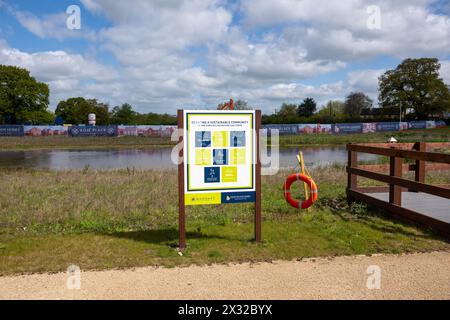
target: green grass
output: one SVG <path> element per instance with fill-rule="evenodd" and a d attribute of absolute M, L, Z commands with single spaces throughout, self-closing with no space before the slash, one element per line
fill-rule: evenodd
<path fill-rule="evenodd" d="M 177 232 L 175 228 L 142 231 L 103 233 L 25 235 L 2 237 L 4 244 L 0 252 L 0 274 L 64 271 L 71 263 L 80 266 L 83 270 L 133 267 L 144 266 L 163 266 L 167 267 L 217 263 L 271 261 L 275 259 L 291 260 L 309 257 L 381 253 L 399 253 L 449 249 L 449 245 L 415 229 L 374 217 L 345 220 L 327 210 L 294 217 L 289 221 L 264 221 L 263 227 L 264 244 L 257 245 L 251 241 L 253 226 L 248 223 L 241 224 L 213 225 L 197 227 L 191 223 L 187 233 L 188 245 L 183 256 L 179 256 L 175 248 L 177 241 Z"/>
<path fill-rule="evenodd" d="M 191 207 L 187 208 L 188 247 L 183 256 L 179 256 L 176 250 L 177 240 L 177 171 L 141 171 L 129 170 L 107 171 L 70 171 L 60 172 L 40 170 L 0 170 L 0 274 L 64 271 L 70 264 L 77 264 L 83 269 L 103 269 L 155 265 L 171 267 L 184 265 L 252 261 L 268 261 L 276 259 L 298 259 L 303 257 L 359 254 L 412 252 L 450 249 L 450 245 L 430 232 L 384 218 L 375 210 L 356 204 L 349 207 L 344 197 L 346 175 L 342 166 L 311 170 L 313 176 L 318 183 L 320 200 L 310 211 L 300 211 L 289 207 L 284 201 L 281 186 L 288 172 L 282 172 L 274 176 L 263 177 L 263 245 L 257 245 L 252 242 L 253 230 L 253 206 L 249 204 Z M 449 172 L 431 172 L 427 178 L 435 183 L 450 183 Z M 361 184 L 369 184 L 363 179 Z"/>
<path fill-rule="evenodd" d="M 0 151 L 11 150 L 50 149 L 90 149 L 113 148 L 146 148 L 168 146 L 172 146 L 176 142 L 171 142 L 169 138 L 147 137 L 86 137 L 76 138 L 60 136 L 51 136 L 49 137 L 0 137 Z M 304 145 L 343 145 L 350 143 L 386 142 L 392 136 L 396 137 L 400 142 L 415 142 L 419 141 L 432 142 L 445 142 L 450 140 L 450 127 L 440 129 L 413 130 L 398 132 L 393 132 L 343 135 L 319 134 L 308 134 L 280 136 L 280 146 L 284 147 Z"/>

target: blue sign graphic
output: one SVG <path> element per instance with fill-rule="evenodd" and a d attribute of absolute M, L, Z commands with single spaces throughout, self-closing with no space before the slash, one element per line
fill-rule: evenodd
<path fill-rule="evenodd" d="M 23 136 L 24 134 L 24 126 L 20 125 L 0 125 L 0 136 Z"/>
<path fill-rule="evenodd" d="M 211 145 L 211 132 L 209 131 L 198 131 L 196 132 L 195 133 L 195 145 L 197 148 L 201 148 L 210 147 Z"/>
<path fill-rule="evenodd" d="M 59 116 L 55 118 L 55 125 L 60 126 L 62 126 L 64 123 L 64 121 L 62 117 Z"/>
<path fill-rule="evenodd" d="M 400 130 L 400 126 L 398 122 L 379 122 L 377 123 L 376 124 L 376 131 L 380 132 L 389 131 L 398 131 Z"/>
<path fill-rule="evenodd" d="M 207 183 L 216 183 L 220 182 L 220 168 L 218 167 L 205 167 L 204 170 L 204 182 Z"/>
<path fill-rule="evenodd" d="M 216 165 L 226 165 L 228 164 L 227 149 L 214 149 L 213 152 L 213 164 Z"/>
<path fill-rule="evenodd" d="M 409 123 L 409 129 L 426 129 L 427 127 L 426 121 L 413 121 Z"/>
<path fill-rule="evenodd" d="M 268 130 L 270 134 L 270 130 L 275 129 L 279 130 L 279 134 L 281 135 L 286 134 L 297 134 L 298 130 L 298 125 L 285 125 L 282 124 L 278 125 L 265 125 L 264 128 L 268 129 Z"/>
<path fill-rule="evenodd" d="M 69 130 L 69 135 L 73 137 L 83 137 L 102 136 L 113 137 L 118 136 L 118 127 L 116 126 L 70 126 L 68 132 Z"/>
<path fill-rule="evenodd" d="M 245 131 L 231 131 L 230 134 L 230 146 L 233 147 L 245 147 L 246 143 L 245 135 Z"/>
<path fill-rule="evenodd" d="M 224 203 L 240 203 L 251 202 L 255 202 L 256 194 L 256 192 L 223 192 L 221 196 L 221 202 Z"/>
<path fill-rule="evenodd" d="M 333 129 L 332 131 L 336 134 L 347 134 L 358 133 L 362 133 L 363 129 L 363 124 L 361 123 L 352 123 L 348 124 L 335 124 L 333 125 Z"/>
<path fill-rule="evenodd" d="M 435 121 L 435 127 L 438 128 L 445 128 L 446 126 L 446 125 L 445 121 L 439 120 L 437 121 Z"/>

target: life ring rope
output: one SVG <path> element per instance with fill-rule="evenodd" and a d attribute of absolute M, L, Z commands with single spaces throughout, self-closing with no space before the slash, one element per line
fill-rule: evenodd
<path fill-rule="evenodd" d="M 316 184 L 311 177 L 304 174 L 299 173 L 295 173 L 290 175 L 286 180 L 284 184 L 284 193 L 286 201 L 294 208 L 298 208 L 306 209 L 310 207 L 317 201 L 318 197 L 318 189 Z M 293 198 L 291 194 L 290 189 L 292 185 L 295 181 L 301 181 L 307 184 L 309 188 L 309 192 L 310 194 L 307 200 L 305 200 L 300 203 L 300 201 Z"/>

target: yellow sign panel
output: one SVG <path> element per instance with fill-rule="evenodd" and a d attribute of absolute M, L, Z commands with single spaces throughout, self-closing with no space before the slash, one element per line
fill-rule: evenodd
<path fill-rule="evenodd" d="M 228 145 L 228 136 L 227 131 L 215 131 L 217 132 L 213 132 L 212 137 L 213 147 L 227 147 Z"/>
<path fill-rule="evenodd" d="M 218 193 L 207 193 L 189 194 L 185 194 L 185 205 L 195 205 L 216 204 L 221 204 L 221 194 L 220 192 Z"/>
<path fill-rule="evenodd" d="M 230 150 L 230 164 L 235 165 L 245 165 L 246 163 L 246 150 L 242 148 L 236 149 L 238 148 L 234 148 Z"/>
<path fill-rule="evenodd" d="M 211 165 L 211 150 L 207 149 L 197 149 L 195 153 L 195 164 L 200 166 L 207 165 Z"/>
<path fill-rule="evenodd" d="M 237 182 L 237 167 L 233 166 L 227 166 L 222 168 L 222 182 L 226 183 L 227 182 Z"/>

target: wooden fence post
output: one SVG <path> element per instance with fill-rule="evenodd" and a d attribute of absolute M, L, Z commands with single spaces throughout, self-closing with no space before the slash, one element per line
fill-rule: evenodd
<path fill-rule="evenodd" d="M 255 113 L 256 120 L 255 118 L 256 142 L 256 161 L 255 172 L 256 170 L 255 189 L 256 194 L 255 203 L 255 227 L 254 225 L 255 241 L 257 243 L 261 243 L 262 239 L 262 230 L 261 195 L 261 171 L 260 148 L 260 143 L 261 143 L 260 139 L 261 119 L 261 110 L 256 110 Z"/>
<path fill-rule="evenodd" d="M 183 159 L 181 163 L 178 164 L 178 192 L 179 200 L 178 198 L 179 212 L 179 249 L 183 251 L 186 247 L 186 243 L 185 210 L 184 183 L 184 174 L 185 176 L 184 167 L 184 161 L 188 161 L 185 159 L 183 147 L 182 146 L 179 156 Z M 179 144 L 183 143 L 183 138 L 184 121 L 183 116 L 184 118 L 183 110 L 178 110 L 177 113 L 178 120 L 179 140 Z"/>
<path fill-rule="evenodd" d="M 425 183 L 425 168 L 426 162 L 421 160 L 416 160 L 415 163 L 415 181 L 423 183 Z M 424 142 L 416 142 L 414 146 L 414 150 L 422 152 L 426 152 L 426 143 Z"/>
<path fill-rule="evenodd" d="M 403 188 L 394 184 L 390 184 L 389 187 L 389 203 L 401 206 L 402 189 Z M 401 177 L 402 177 L 402 165 L 403 159 L 398 157 L 390 157 L 390 176 Z"/>
<path fill-rule="evenodd" d="M 356 168 L 357 166 L 358 159 L 357 158 L 357 152 L 356 152 L 349 150 L 349 149 L 347 145 L 348 153 L 348 163 L 347 168 Z M 351 174 L 349 171 L 348 174 L 347 190 L 355 190 L 357 187 L 357 175 Z M 352 202 L 355 200 L 347 194 L 347 200 L 348 202 Z"/>
<path fill-rule="evenodd" d="M 353 151 L 348 151 L 348 167 L 351 168 L 356 168 L 357 166 L 357 153 Z M 357 176 L 349 173 L 348 176 L 348 187 L 349 189 L 353 189 L 357 188 Z"/>

